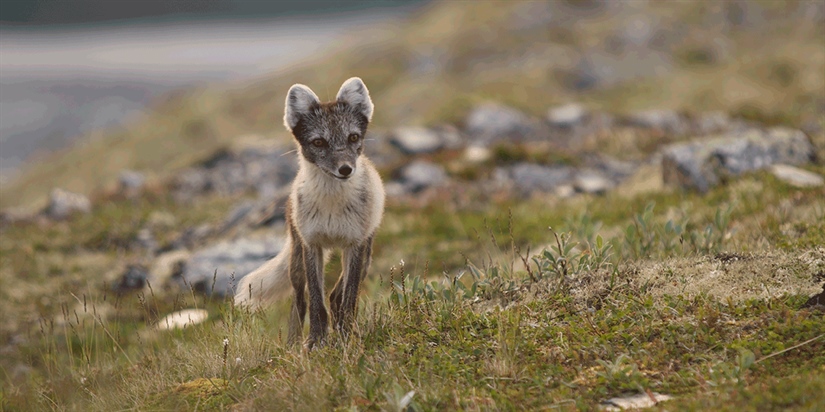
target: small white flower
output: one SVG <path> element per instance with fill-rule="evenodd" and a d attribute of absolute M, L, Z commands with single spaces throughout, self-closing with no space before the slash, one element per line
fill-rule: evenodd
<path fill-rule="evenodd" d="M 223 343 L 224 346 L 228 346 L 229 342 L 228 338 L 224 338 Z"/>

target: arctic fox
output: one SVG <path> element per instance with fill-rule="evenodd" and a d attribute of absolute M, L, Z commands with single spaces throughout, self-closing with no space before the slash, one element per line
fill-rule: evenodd
<path fill-rule="evenodd" d="M 382 181 L 374 165 L 363 155 L 365 134 L 374 109 L 368 90 L 360 78 L 354 77 L 344 82 L 333 102 L 321 103 L 312 89 L 297 83 L 288 90 L 285 105 L 284 125 L 296 138 L 299 156 L 299 170 L 293 182 L 285 213 L 288 231 L 284 248 L 277 256 L 243 278 L 233 299 L 236 305 L 254 307 L 269 304 L 287 294 L 290 282 L 295 293 L 289 323 L 288 341 L 291 345 L 301 340 L 307 304 L 304 289 L 308 290 L 310 331 L 306 344 L 309 349 L 325 340 L 328 327 L 328 315 L 324 299 L 324 255 L 331 248 L 342 248 L 342 273 L 329 298 L 333 324 L 336 330 L 347 333 L 354 321 L 359 287 L 369 267 L 374 235 L 382 219 L 385 197 Z"/>

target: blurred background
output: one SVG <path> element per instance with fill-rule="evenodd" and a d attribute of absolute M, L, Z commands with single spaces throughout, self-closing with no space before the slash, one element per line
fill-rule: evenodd
<path fill-rule="evenodd" d="M 61 187 L 86 194 L 116 180 L 123 168 L 164 176 L 244 134 L 285 137 L 279 121 L 284 91 L 294 82 L 308 83 L 329 98 L 342 80 L 356 74 L 366 80 L 380 109 L 376 113 L 375 130 L 387 130 L 401 126 L 466 125 L 472 107 L 491 100 L 542 119 L 551 106 L 573 103 L 618 114 L 660 109 L 693 113 L 719 111 L 728 117 L 791 124 L 813 133 L 820 129 L 823 106 L 823 2 L 811 0 L 783 1 L 741 0 L 681 2 L 575 0 L 500 2 L 350 1 L 270 2 L 237 0 L 199 1 L 3 1 L 0 27 L 0 206 L 42 205 L 50 188 Z"/>
<path fill-rule="evenodd" d="M 122 124 L 146 110 L 148 104 L 169 90 L 209 82 L 247 79 L 286 68 L 332 45 L 343 34 L 372 23 L 405 15 L 424 2 L 390 0 L 360 1 L 267 2 L 254 0 L 180 1 L 125 1 L 79 0 L 74 1 L 10 0 L 0 5 L 0 182 L 8 182 L 30 156 L 64 148 L 82 135 Z"/>

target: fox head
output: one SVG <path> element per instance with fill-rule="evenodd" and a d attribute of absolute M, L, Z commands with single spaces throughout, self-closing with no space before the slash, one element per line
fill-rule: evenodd
<path fill-rule="evenodd" d="M 298 143 L 300 152 L 304 159 L 313 164 L 329 175 L 342 180 L 346 180 L 355 175 L 357 159 L 363 151 L 364 137 L 373 112 L 373 106 L 368 90 L 360 78 L 354 77 L 344 82 L 336 96 L 336 101 L 321 103 L 315 93 L 309 88 L 301 84 L 294 84 L 289 90 L 286 97 L 284 123 L 287 130 L 291 131 Z"/>

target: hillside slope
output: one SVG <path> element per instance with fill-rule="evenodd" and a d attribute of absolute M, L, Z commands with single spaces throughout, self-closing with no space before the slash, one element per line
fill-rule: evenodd
<path fill-rule="evenodd" d="M 693 111 L 721 110 L 766 122 L 806 127 L 821 139 L 825 83 L 825 32 L 821 2 L 806 1 L 634 3 L 564 2 L 437 2 L 407 20 L 355 33 L 329 52 L 290 70 L 244 84 L 219 84 L 173 93 L 155 104 L 152 112 L 121 129 L 100 131 L 83 139 L 76 147 L 39 159 L 18 179 L 0 188 L 0 206 L 41 205 L 53 186 L 88 193 L 114 181 L 122 169 L 135 169 L 164 177 L 242 136 L 251 133 L 288 141 L 281 125 L 283 93 L 294 82 L 309 84 L 323 94 L 354 74 L 366 79 L 378 108 L 374 128 L 385 129 L 410 124 L 461 122 L 471 106 L 491 98 L 540 116 L 552 104 L 574 101 L 609 111 L 660 108 Z"/>

